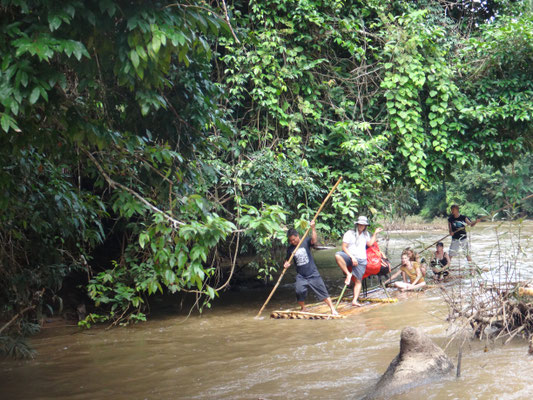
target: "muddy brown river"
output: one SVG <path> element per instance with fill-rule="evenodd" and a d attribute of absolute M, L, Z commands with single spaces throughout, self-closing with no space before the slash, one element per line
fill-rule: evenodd
<path fill-rule="evenodd" d="M 270 290 L 252 290 L 227 293 L 202 315 L 186 316 L 182 310 L 152 317 L 147 323 L 109 330 L 99 328 L 81 332 L 71 327 L 45 329 L 29 342 L 39 353 L 33 361 L 0 360 L 0 399 L 302 399 L 360 399 L 372 387 L 398 352 L 400 333 L 405 326 L 418 326 L 441 346 L 456 364 L 458 348 L 456 341 L 448 345 L 451 330 L 447 321 L 447 308 L 437 288 L 342 320 L 276 320 L 268 318 L 270 310 L 295 306 L 293 290 L 294 272 L 290 270 L 260 320 L 253 319 Z M 533 357 L 527 355 L 527 343 L 519 338 L 507 344 L 467 340 L 463 350 L 461 377 L 423 386 L 392 398 L 399 399 L 530 399 L 533 391 Z M 484 273 L 489 281 L 501 280 L 506 273 L 521 279 L 533 278 L 532 245 L 533 221 L 522 224 L 479 223 L 470 234 L 475 263 L 493 269 Z M 380 243 L 394 261 L 398 260 L 402 248 L 412 246 L 419 249 L 445 235 L 444 231 L 390 233 L 388 242 L 384 237 Z M 343 279 L 333 260 L 334 249 L 314 253 L 317 263 L 332 295 L 340 293 Z M 465 261 L 459 257 L 451 262 L 458 266 Z M 508 265 L 503 270 L 495 265 Z"/>

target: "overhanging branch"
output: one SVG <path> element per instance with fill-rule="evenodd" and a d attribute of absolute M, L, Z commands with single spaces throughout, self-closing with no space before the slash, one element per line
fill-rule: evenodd
<path fill-rule="evenodd" d="M 160 214 L 169 222 L 176 228 L 181 225 L 185 225 L 185 223 L 177 220 L 170 215 L 166 212 L 151 204 L 151 203 L 138 193 L 130 188 L 114 180 L 108 175 L 100 164 L 96 159 L 90 152 L 83 148 L 84 153 L 89 157 L 111 188 L 119 188 L 127 192 L 136 198 L 153 211 Z"/>

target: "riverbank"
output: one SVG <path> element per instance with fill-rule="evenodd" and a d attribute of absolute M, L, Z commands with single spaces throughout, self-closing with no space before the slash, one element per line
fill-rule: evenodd
<path fill-rule="evenodd" d="M 377 224 L 382 227 L 387 232 L 393 233 L 397 232 L 418 231 L 448 230 L 448 223 L 446 218 L 435 218 L 429 221 L 419 216 L 408 216 L 404 218 L 392 221 L 385 219 L 377 220 Z"/>

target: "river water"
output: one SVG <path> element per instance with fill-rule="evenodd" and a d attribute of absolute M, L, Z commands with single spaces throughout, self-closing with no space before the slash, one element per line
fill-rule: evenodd
<path fill-rule="evenodd" d="M 193 315 L 188 318 L 176 305 L 174 311 L 152 317 L 147 323 L 109 330 L 99 328 L 81 332 L 71 327 L 46 329 L 30 341 L 39 353 L 34 360 L 22 361 L 4 360 L 0 362 L 0 399 L 336 399 L 359 399 L 372 387 L 398 352 L 400 333 L 405 326 L 418 326 L 435 341 L 456 362 L 458 347 L 456 341 L 448 345 L 450 337 L 446 306 L 437 289 L 413 295 L 398 303 L 385 305 L 343 320 L 276 320 L 268 318 L 269 311 L 294 305 L 292 267 L 259 321 L 254 317 L 269 293 L 269 289 L 228 292 L 201 316 Z M 461 377 L 419 387 L 394 399 L 529 399 L 533 386 L 533 357 L 527 355 L 527 343 L 519 338 L 508 344 L 467 341 L 463 349 Z M 494 272 L 495 266 L 512 262 L 517 254 L 521 280 L 533 276 L 531 236 L 533 232 L 533 222 L 521 225 L 482 223 L 471 231 L 473 256 L 478 265 L 490 266 L 494 271 L 484 272 L 489 280 L 501 279 L 502 271 Z M 446 231 L 391 233 L 388 240 L 380 240 L 382 249 L 386 247 L 393 261 L 397 261 L 402 248 L 412 246 L 419 249 L 444 236 Z M 317 251 L 315 257 L 332 295 L 339 294 L 343 278 L 333 259 L 334 251 Z M 452 264 L 465 263 L 458 257 Z"/>

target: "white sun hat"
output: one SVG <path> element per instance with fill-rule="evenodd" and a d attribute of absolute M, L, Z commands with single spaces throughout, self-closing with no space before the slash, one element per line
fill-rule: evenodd
<path fill-rule="evenodd" d="M 360 225 L 369 225 L 369 224 L 368 220 L 366 216 L 359 216 L 355 224 Z"/>

